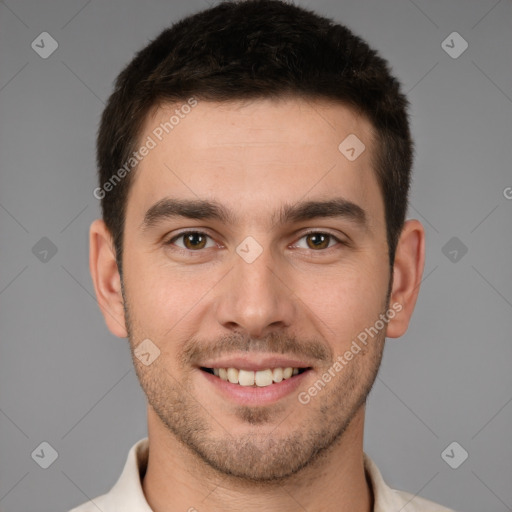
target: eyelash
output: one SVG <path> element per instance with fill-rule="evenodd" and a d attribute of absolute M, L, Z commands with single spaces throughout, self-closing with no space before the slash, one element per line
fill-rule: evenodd
<path fill-rule="evenodd" d="M 211 239 L 214 238 L 204 232 L 200 231 L 188 230 L 190 231 L 184 231 L 176 235 L 167 241 L 164 245 L 169 246 L 173 246 L 173 250 L 185 253 L 191 255 L 194 253 L 202 253 L 205 249 L 192 250 L 180 247 L 174 246 L 173 245 L 175 241 L 187 235 L 192 234 L 197 234 L 201 235 L 206 236 Z M 317 234 L 326 235 L 332 239 L 333 239 L 339 244 L 319 250 L 309 249 L 313 252 L 325 252 L 335 248 L 339 245 L 344 246 L 349 246 L 348 242 L 342 240 L 336 236 L 326 231 L 321 231 L 313 230 L 305 233 L 298 239 L 300 240 L 309 235 L 313 235 Z"/>

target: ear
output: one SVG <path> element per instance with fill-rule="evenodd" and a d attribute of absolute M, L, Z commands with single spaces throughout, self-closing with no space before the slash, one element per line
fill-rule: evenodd
<path fill-rule="evenodd" d="M 114 246 L 112 237 L 106 225 L 102 219 L 97 219 L 90 225 L 89 248 L 89 263 L 90 271 L 93 282 L 98 303 L 105 319 L 107 326 L 113 335 L 124 338 L 128 337 L 125 321 L 123 303 L 123 299 L 121 289 L 121 281 L 116 260 Z"/>
<path fill-rule="evenodd" d="M 424 269 L 425 251 L 425 233 L 422 224 L 417 220 L 409 220 L 405 223 L 399 239 L 395 256 L 392 289 L 390 300 L 390 306 L 398 313 L 388 322 L 386 337 L 397 338 L 406 333 L 417 299 Z"/>

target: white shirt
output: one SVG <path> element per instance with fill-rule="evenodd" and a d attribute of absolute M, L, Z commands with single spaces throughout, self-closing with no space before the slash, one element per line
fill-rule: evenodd
<path fill-rule="evenodd" d="M 142 488 L 141 475 L 145 475 L 148 459 L 148 438 L 143 438 L 133 445 L 129 452 L 122 474 L 109 492 L 73 509 L 69 512 L 114 512 L 153 512 L 146 500 Z M 384 481 L 379 470 L 373 461 L 363 452 L 365 471 L 371 481 L 374 497 L 374 512 L 456 512 L 433 502 L 406 492 L 391 489 Z"/>

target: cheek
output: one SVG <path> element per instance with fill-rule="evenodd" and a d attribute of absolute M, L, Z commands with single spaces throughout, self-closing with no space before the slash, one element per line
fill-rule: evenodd
<path fill-rule="evenodd" d="M 132 316 L 147 337 L 153 337 L 163 341 L 170 338 L 179 339 L 180 334 L 190 326 L 188 321 L 200 310 L 200 305 L 208 291 L 213 287 L 218 280 L 212 272 L 199 271 L 198 267 L 178 270 L 167 263 L 163 263 L 152 260 L 151 256 L 143 254 L 132 255 L 126 262 L 125 277 L 125 286 Z"/>
<path fill-rule="evenodd" d="M 168 324 L 169 319 L 176 314 L 176 304 L 180 304 L 180 298 L 176 291 L 176 282 L 171 288 L 170 274 L 166 274 L 164 269 L 155 266 L 145 254 L 136 254 L 132 250 L 124 263 L 124 271 L 125 289 L 130 308 L 130 314 L 139 327 L 145 331 L 145 336 L 156 336 L 163 326 Z"/>
<path fill-rule="evenodd" d="M 381 264 L 376 262 L 365 266 L 353 265 L 347 266 L 337 271 L 326 272 L 322 275 L 317 274 L 301 280 L 297 294 L 307 307 L 306 312 L 317 325 L 326 338 L 333 340 L 333 344 L 341 348 L 350 345 L 353 338 L 367 327 L 373 325 L 385 308 L 385 301 L 388 283 L 387 269 Z M 313 316 L 308 311 L 313 312 Z"/>

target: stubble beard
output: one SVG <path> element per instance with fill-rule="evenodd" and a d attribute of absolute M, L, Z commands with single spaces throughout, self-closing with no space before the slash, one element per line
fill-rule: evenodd
<path fill-rule="evenodd" d="M 375 381 L 381 362 L 386 330 L 379 332 L 366 348 L 358 354 L 305 406 L 298 402 L 292 408 L 277 404 L 258 408 L 241 405 L 233 410 L 237 423 L 254 427 L 247 433 L 235 435 L 225 424 L 220 414 L 208 409 L 208 404 L 202 404 L 193 395 L 193 390 L 188 379 L 178 381 L 165 366 L 164 357 L 159 357 L 147 368 L 134 355 L 135 342 L 142 339 L 132 319 L 129 306 L 123 291 L 125 310 L 125 318 L 133 361 L 140 384 L 146 395 L 148 402 L 162 423 L 173 437 L 210 468 L 222 474 L 256 484 L 265 485 L 281 484 L 331 452 L 337 445 L 356 414 L 365 403 Z M 308 414 L 300 423 L 296 422 L 295 412 L 303 413 L 305 409 Z M 272 429 L 268 428 L 276 418 L 284 418 Z M 280 435 L 284 427 L 287 434 Z"/>

